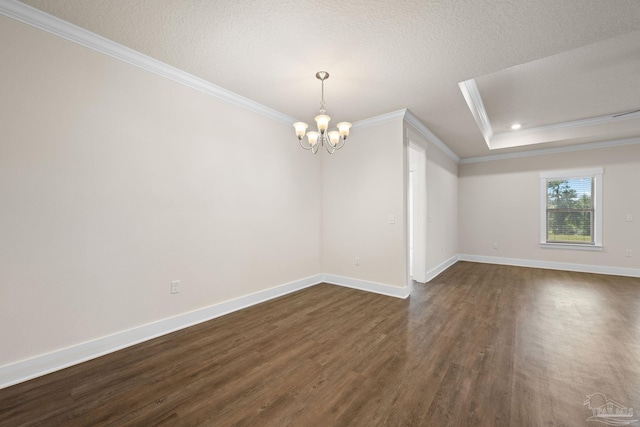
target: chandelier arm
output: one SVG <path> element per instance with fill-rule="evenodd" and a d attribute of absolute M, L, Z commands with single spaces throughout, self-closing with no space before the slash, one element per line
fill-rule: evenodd
<path fill-rule="evenodd" d="M 345 146 L 346 140 L 345 138 L 341 136 L 340 138 L 340 142 L 334 147 L 336 151 L 337 150 L 340 149 Z"/>
<path fill-rule="evenodd" d="M 302 139 L 299 139 L 299 145 L 305 150 L 309 150 L 313 148 L 310 144 L 309 147 L 305 147 L 302 142 Z"/>
<path fill-rule="evenodd" d="M 333 154 L 336 150 L 335 146 L 334 148 L 330 143 L 327 143 L 325 147 L 327 151 L 329 154 Z"/>
<path fill-rule="evenodd" d="M 311 153 L 315 155 L 319 151 L 320 145 L 320 141 L 313 146 L 311 148 Z"/>

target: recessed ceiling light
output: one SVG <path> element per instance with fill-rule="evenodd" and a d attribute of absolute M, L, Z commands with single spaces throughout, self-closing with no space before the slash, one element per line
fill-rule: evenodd
<path fill-rule="evenodd" d="M 510 128 L 513 130 L 517 130 L 521 128 L 523 126 L 519 123 L 515 123 L 510 126 Z"/>

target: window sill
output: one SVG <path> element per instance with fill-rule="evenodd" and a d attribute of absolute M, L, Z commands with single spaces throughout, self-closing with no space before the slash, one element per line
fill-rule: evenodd
<path fill-rule="evenodd" d="M 544 243 L 540 243 L 540 247 L 544 249 L 544 248 L 549 249 L 565 249 L 572 250 L 593 251 L 603 251 L 603 245 L 594 245 L 562 243 Z"/>

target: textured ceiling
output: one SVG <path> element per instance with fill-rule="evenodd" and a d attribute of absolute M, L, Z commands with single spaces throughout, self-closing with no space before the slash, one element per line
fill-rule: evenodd
<path fill-rule="evenodd" d="M 337 0 L 221 1 L 189 0 L 24 0 L 30 5 L 282 112 L 308 122 L 314 117 L 319 106 L 320 85 L 313 75 L 320 70 L 328 70 L 331 75 L 325 86 L 327 110 L 333 119 L 353 122 L 407 107 L 462 158 L 496 153 L 490 152 L 458 88 L 458 82 L 491 74 L 519 65 L 640 30 L 640 0 L 540 0 L 534 1 L 474 0 L 460 1 L 394 0 Z M 581 115 L 568 110 L 582 101 L 570 97 L 551 115 L 540 112 L 539 101 L 530 106 L 523 98 L 511 105 L 524 105 L 522 121 L 535 123 Z M 585 59 L 581 64 L 589 71 L 583 80 L 585 86 L 599 86 L 602 82 L 598 67 L 607 65 L 608 56 Z M 625 83 L 636 99 L 640 99 L 636 73 L 633 80 Z M 514 115 L 494 112 L 495 121 L 507 123 Z M 551 83 L 543 89 L 555 95 L 560 87 Z M 638 54 L 637 47 L 630 47 L 630 54 Z M 506 91 L 497 85 L 496 91 Z"/>
<path fill-rule="evenodd" d="M 507 130 L 512 123 L 517 122 L 523 124 L 523 129 L 556 123 L 620 113 L 640 109 L 640 30 L 617 37 L 483 76 L 475 79 L 495 132 Z"/>

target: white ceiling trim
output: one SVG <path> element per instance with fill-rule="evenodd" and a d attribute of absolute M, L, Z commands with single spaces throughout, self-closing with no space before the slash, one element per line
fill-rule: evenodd
<path fill-rule="evenodd" d="M 382 124 L 396 120 L 402 119 L 404 117 L 407 110 L 404 109 L 380 115 L 354 122 L 351 129 L 354 130 L 361 129 Z"/>
<path fill-rule="evenodd" d="M 361 120 L 353 123 L 352 130 L 361 129 L 382 124 L 400 119 L 404 120 L 415 128 L 418 132 L 442 151 L 450 158 L 457 163 L 460 162 L 460 158 L 408 109 L 404 109 Z"/>
<path fill-rule="evenodd" d="M 461 159 L 459 163 L 464 164 L 476 163 L 510 159 L 561 153 L 603 148 L 610 148 L 627 145 L 640 144 L 640 137 L 624 139 L 582 144 L 544 149 L 540 149 L 511 153 L 476 157 L 472 157 Z"/>
<path fill-rule="evenodd" d="M 622 113 L 602 116 L 578 120 L 559 123 L 532 128 L 519 130 L 515 130 L 511 132 L 506 132 L 494 135 L 497 137 L 502 135 L 506 136 L 510 135 L 525 135 L 553 131 L 570 129 L 608 123 L 631 119 L 640 118 L 640 111 L 634 111 L 636 112 Z"/>
<path fill-rule="evenodd" d="M 210 95 L 224 101 L 274 120 L 290 125 L 299 120 L 216 85 L 129 48 L 46 13 L 16 0 L 0 0 L 0 14 L 104 54 Z"/>
<path fill-rule="evenodd" d="M 431 142 L 443 152 L 450 158 L 457 163 L 462 159 L 457 155 L 424 124 L 412 113 L 408 109 L 403 111 L 405 111 L 405 115 L 404 119 L 411 125 L 421 134 Z"/>
<path fill-rule="evenodd" d="M 635 112 L 602 116 L 578 120 L 559 123 L 521 130 L 517 130 L 495 134 L 491 139 L 491 149 L 508 148 L 516 146 L 530 145 L 565 139 L 564 135 L 566 130 L 573 129 L 572 136 L 587 136 L 593 133 L 590 127 L 599 125 L 640 118 L 640 111 Z"/>
<path fill-rule="evenodd" d="M 195 76 L 89 31 L 37 9 L 15 0 L 0 0 L 0 14 L 49 33 L 158 75 L 202 92 L 237 106 L 285 124 L 290 125 L 299 120 Z M 457 162 L 461 159 L 408 110 L 404 109 L 355 122 L 352 129 L 364 128 L 403 118 L 413 125 L 416 129 L 437 146 L 447 155 Z"/>
<path fill-rule="evenodd" d="M 494 134 L 490 121 L 476 83 L 474 79 L 471 79 L 458 83 L 460 89 L 465 99 L 489 149 L 492 149 L 491 144 L 491 139 Z"/>
<path fill-rule="evenodd" d="M 491 150 L 538 144 L 566 139 L 563 135 L 566 130 L 572 129 L 586 135 L 590 132 L 589 127 L 599 125 L 640 118 L 640 111 L 635 111 L 608 115 L 535 127 L 526 129 L 495 133 L 492 127 L 477 85 L 474 79 L 458 83 L 459 87 L 483 136 L 488 146 Z"/>

